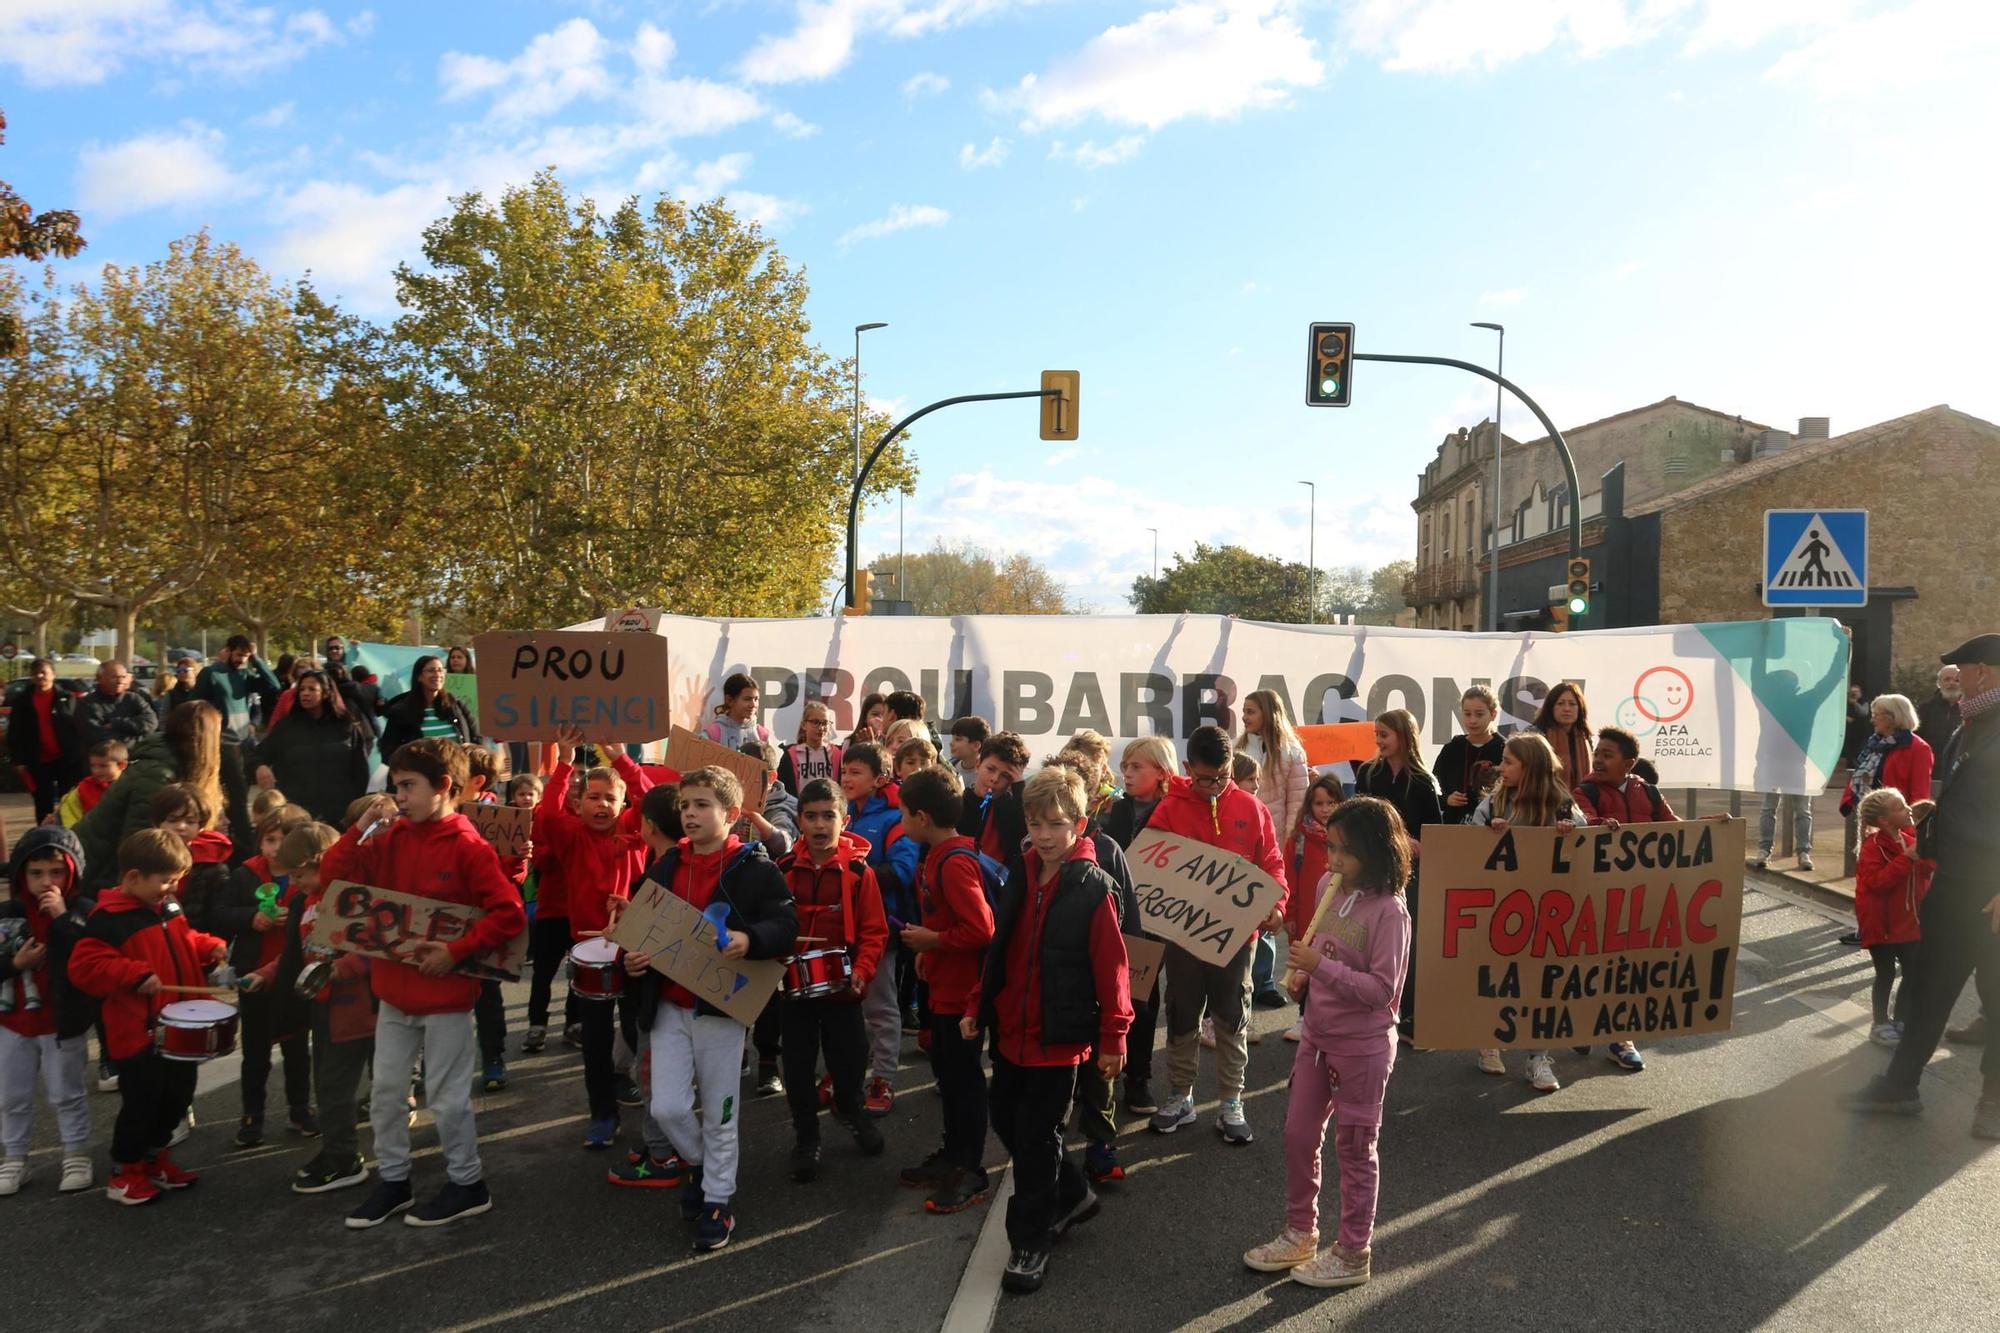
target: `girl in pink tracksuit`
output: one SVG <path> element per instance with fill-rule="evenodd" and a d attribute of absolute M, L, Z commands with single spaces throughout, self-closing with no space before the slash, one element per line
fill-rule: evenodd
<path fill-rule="evenodd" d="M 1341 877 L 1316 933 L 1291 945 L 1289 966 L 1304 976 L 1303 1036 L 1293 1068 L 1285 1130 L 1287 1197 L 1285 1229 L 1279 1237 L 1246 1253 L 1245 1264 L 1260 1271 L 1289 1271 L 1294 1280 L 1314 1287 L 1343 1287 L 1368 1282 L 1379 1169 L 1376 1146 L 1386 1088 L 1396 1052 L 1396 1020 L 1410 944 L 1411 922 L 1402 894 L 1411 867 L 1407 835 L 1393 806 L 1377 798 L 1357 797 L 1337 807 L 1328 823 L 1328 871 Z M 1340 1217 L 1336 1245 L 1319 1251 L 1318 1205 L 1322 1176 L 1322 1150 L 1329 1118 L 1335 1118 L 1334 1149 L 1340 1175 Z"/>

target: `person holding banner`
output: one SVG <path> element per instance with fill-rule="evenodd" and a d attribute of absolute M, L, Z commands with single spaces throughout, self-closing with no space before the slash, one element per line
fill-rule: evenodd
<path fill-rule="evenodd" d="M 1378 757 L 1363 764 L 1355 773 L 1355 795 L 1373 795 L 1395 806 L 1409 841 L 1411 870 L 1405 892 L 1413 920 L 1418 910 L 1422 828 L 1446 822 L 1437 782 L 1425 765 L 1419 741 L 1420 727 L 1407 709 L 1393 709 L 1379 716 L 1374 723 Z M 1414 1035 L 1416 992 L 1413 955 L 1401 995 L 1399 1027 L 1406 1039 Z"/>
<path fill-rule="evenodd" d="M 1393 807 L 1376 798 L 1360 797 L 1341 805 L 1329 822 L 1328 867 L 1340 882 L 1315 934 L 1290 944 L 1288 978 L 1305 1003 L 1304 1036 L 1294 1061 L 1285 1126 L 1286 1228 L 1277 1238 L 1244 1254 L 1245 1265 L 1259 1272 L 1290 1272 L 1293 1280 L 1317 1288 L 1354 1287 L 1370 1279 L 1372 1230 L 1379 1187 L 1378 1139 L 1386 1087 L 1396 1056 L 1396 1018 L 1411 936 L 1411 919 L 1400 890 L 1410 871 L 1408 841 Z M 1340 1221 L 1336 1245 L 1320 1253 L 1317 1222 L 1325 1134 L 1329 1117 L 1335 1120 L 1335 1153 L 1340 1175 Z"/>
<path fill-rule="evenodd" d="M 1443 796 L 1442 804 L 1446 822 L 1465 822 L 1489 785 L 1502 756 L 1503 739 L 1493 731 L 1499 709 L 1497 694 L 1487 685 L 1475 684 L 1464 690 L 1459 707 L 1463 733 L 1448 740 L 1439 752 L 1434 772 Z"/>
<path fill-rule="evenodd" d="M 1547 738 L 1555 752 L 1566 781 L 1574 787 L 1590 770 L 1594 736 L 1588 722 L 1587 703 L 1579 686 L 1564 680 L 1550 689 L 1529 729 Z"/>
<path fill-rule="evenodd" d="M 1197 1120 L 1193 1096 L 1199 1065 L 1199 1026 L 1205 1006 L 1213 1019 L 1221 1103 L 1216 1126 L 1227 1144 L 1248 1145 L 1254 1137 L 1244 1115 L 1242 1096 L 1247 1058 L 1250 979 L 1254 941 L 1248 939 L 1226 965 L 1208 964 L 1178 946 L 1167 949 L 1163 966 L 1167 988 L 1169 1096 L 1148 1124 L 1155 1133 L 1169 1134 Z M 1266 806 L 1230 780 L 1233 755 L 1229 733 L 1209 724 L 1196 730 L 1187 742 L 1186 776 L 1173 778 L 1148 824 L 1149 831 L 1170 833 L 1235 853 L 1254 863 L 1280 887 L 1280 896 L 1261 928 L 1269 932 L 1284 923 L 1284 858 Z"/>
<path fill-rule="evenodd" d="M 769 744 L 772 739 L 768 728 L 755 720 L 760 698 L 754 678 L 739 672 L 727 677 L 723 685 L 724 702 L 716 706 L 712 720 L 703 727 L 702 734 L 709 740 L 733 750 L 739 750 L 747 743 Z"/>

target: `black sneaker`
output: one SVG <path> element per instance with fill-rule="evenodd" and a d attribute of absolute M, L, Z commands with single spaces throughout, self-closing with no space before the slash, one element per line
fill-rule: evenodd
<path fill-rule="evenodd" d="M 1843 946 L 1852 947 L 1860 947 L 1861 942 L 1858 930 L 1850 930 L 1839 936 L 1837 942 Z"/>
<path fill-rule="evenodd" d="M 937 1150 L 917 1164 L 903 1168 L 899 1174 L 900 1183 L 906 1187 L 928 1189 L 936 1189 L 949 1181 L 958 1169 L 944 1159 L 942 1150 Z"/>
<path fill-rule="evenodd" d="M 449 1182 L 430 1200 L 407 1214 L 404 1220 L 407 1225 L 417 1227 L 436 1227 L 490 1211 L 492 1204 L 488 1189 L 482 1180 L 468 1186 Z"/>
<path fill-rule="evenodd" d="M 795 1183 L 809 1183 L 817 1177 L 821 1150 L 819 1142 L 796 1142 L 791 1150 L 789 1160 L 791 1177 Z"/>
<path fill-rule="evenodd" d="M 1885 1076 L 1877 1075 L 1859 1090 L 1842 1095 L 1838 1100 L 1839 1106 L 1852 1111 L 1907 1115 L 1916 1115 L 1922 1111 L 1922 1102 L 1917 1088 L 1892 1083 Z"/>
<path fill-rule="evenodd" d="M 314 1110 L 309 1107 L 291 1111 L 288 1118 L 291 1132 L 307 1138 L 320 1138 L 321 1132 Z"/>
<path fill-rule="evenodd" d="M 233 1139 L 236 1148 L 251 1148 L 261 1145 L 264 1139 L 263 1124 L 262 1117 L 244 1116 Z"/>
<path fill-rule="evenodd" d="M 1059 1240 L 1070 1230 L 1096 1217 L 1101 1210 L 1101 1198 L 1095 1191 L 1086 1186 L 1085 1194 L 1080 1200 L 1060 1216 L 1053 1226 L 1054 1237 Z"/>
<path fill-rule="evenodd" d="M 683 1221 L 694 1222 L 700 1218 L 704 1205 L 701 1168 L 693 1167 L 686 1170 L 681 1189 L 680 1210 Z"/>
<path fill-rule="evenodd" d="M 1134 1115 L 1150 1116 L 1159 1110 L 1159 1103 L 1147 1079 L 1134 1079 L 1128 1075 L 1126 1082 L 1124 1104 L 1127 1112 Z"/>
<path fill-rule="evenodd" d="M 763 1097 L 781 1094 L 784 1089 L 777 1063 L 760 1061 L 758 1067 L 754 1091 L 756 1096 Z"/>
<path fill-rule="evenodd" d="M 733 1215 L 727 1204 L 706 1204 L 698 1219 L 694 1245 L 696 1252 L 708 1252 L 721 1249 L 728 1243 L 734 1227 Z"/>
<path fill-rule="evenodd" d="M 953 1177 L 926 1199 L 926 1211 L 938 1214 L 952 1214 L 963 1211 L 989 1199 L 993 1190 L 990 1177 L 983 1169 L 973 1170 L 958 1169 L 954 1171 Z"/>
<path fill-rule="evenodd" d="M 1002 1285 L 1005 1290 L 1018 1294 L 1029 1294 L 1039 1290 L 1044 1283 L 1049 1256 L 1048 1249 L 1014 1248 L 1011 1252 L 1003 1273 Z"/>
<path fill-rule="evenodd" d="M 345 1224 L 349 1229 L 365 1229 L 377 1226 L 396 1214 L 412 1208 L 414 1200 L 409 1180 L 391 1181 L 378 1178 L 376 1186 L 367 1199 L 346 1217 Z"/>
<path fill-rule="evenodd" d="M 1256 992 L 1253 996 L 1252 1004 L 1255 1009 L 1277 1009 L 1286 1007 L 1289 1002 L 1282 992 L 1274 989 Z"/>
<path fill-rule="evenodd" d="M 866 1157 L 880 1156 L 885 1150 L 885 1139 L 875 1119 L 864 1114 L 851 1117 L 843 1117 L 842 1122 L 853 1135 L 857 1146 Z"/>
<path fill-rule="evenodd" d="M 345 1163 L 329 1163 L 323 1158 L 317 1158 L 295 1173 L 291 1186 L 293 1192 L 301 1194 L 320 1194 L 364 1183 L 368 1177 L 368 1171 L 358 1156 Z"/>
<path fill-rule="evenodd" d="M 645 1094 L 634 1079 L 627 1075 L 621 1074 L 617 1076 L 615 1087 L 615 1100 L 619 1106 L 632 1108 L 644 1106 L 646 1102 Z"/>

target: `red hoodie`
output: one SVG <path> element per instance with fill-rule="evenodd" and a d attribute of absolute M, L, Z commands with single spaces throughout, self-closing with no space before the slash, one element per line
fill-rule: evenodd
<path fill-rule="evenodd" d="M 1260 799 L 1227 781 L 1213 801 L 1194 791 L 1190 778 L 1179 776 L 1170 778 L 1165 793 L 1147 825 L 1148 833 L 1169 832 L 1240 855 L 1274 878 L 1280 887 L 1280 898 L 1274 908 L 1284 913 L 1289 899 L 1286 866 L 1267 808 Z"/>
<path fill-rule="evenodd" d="M 463 936 L 447 944 L 456 963 L 501 945 L 525 929 L 525 913 L 519 893 L 501 871 L 496 852 L 466 817 L 455 812 L 442 818 L 421 822 L 398 818 L 362 845 L 360 824 L 351 828 L 323 856 L 320 873 L 323 885 L 344 880 L 406 894 L 478 907 L 485 915 Z M 404 1013 L 414 1015 L 469 1011 L 479 998 L 481 979 L 454 971 L 440 977 L 425 976 L 411 963 L 371 959 L 370 976 L 374 996 Z"/>
<path fill-rule="evenodd" d="M 600 833 L 568 809 L 566 801 L 572 766 L 560 763 L 547 784 L 540 804 L 535 809 L 532 837 L 539 855 L 545 849 L 554 863 L 538 882 L 538 912 L 546 910 L 550 878 L 561 880 L 556 893 L 565 907 L 573 941 L 602 932 L 609 922 L 609 898 L 629 899 L 632 882 L 642 877 L 651 854 L 638 832 L 638 799 L 653 783 L 631 759 L 619 754 L 613 763 L 626 783 L 627 805 L 611 829 Z"/>
<path fill-rule="evenodd" d="M 800 937 L 817 936 L 816 940 L 802 940 L 797 950 L 848 949 L 853 968 L 851 993 L 830 998 L 858 1002 L 875 974 L 887 946 L 888 928 L 881 893 L 867 861 L 869 843 L 844 829 L 830 859 L 817 864 L 803 839 L 778 863 L 793 895 Z"/>
<path fill-rule="evenodd" d="M 705 910 L 716 894 L 724 866 L 740 851 L 744 843 L 732 832 L 717 851 L 705 854 L 694 852 L 690 839 L 683 837 L 677 845 L 677 861 L 670 890 L 699 912 Z M 668 980 L 663 991 L 664 1001 L 685 1009 L 695 1009 L 699 1002 L 695 995 L 677 982 Z"/>
<path fill-rule="evenodd" d="M 1292 939 L 1303 940 L 1318 900 L 1321 883 L 1327 872 L 1327 832 L 1323 826 L 1309 821 L 1291 840 L 1291 863 L 1288 867 L 1287 932 Z"/>
<path fill-rule="evenodd" d="M 998 1054 L 1020 1067 L 1057 1067 L 1078 1065 L 1092 1053 L 1093 1043 L 1045 1044 L 1042 1038 L 1042 945 L 1047 908 L 1055 896 L 1058 879 L 1046 879 L 1038 855 L 1031 847 L 1023 852 L 1026 895 L 1005 944 L 1005 975 L 995 1003 Z M 1094 1047 L 1099 1054 L 1122 1054 L 1134 1014 L 1130 998 L 1128 966 L 1115 895 L 1105 893 L 1090 920 L 1087 948 L 1100 1010 L 1099 1031 Z M 1064 863 L 1081 861 L 1096 865 L 1095 841 L 1085 836 L 1074 845 Z M 979 1013 L 982 978 L 977 977 L 965 1000 L 965 1013 Z"/>
<path fill-rule="evenodd" d="M 960 834 L 926 850 L 920 874 L 921 925 L 940 934 L 937 948 L 917 954 L 918 975 L 930 985 L 930 1008 L 935 1015 L 960 1016 L 968 1012 L 967 999 L 978 987 L 984 950 L 993 937 L 994 925 L 972 838 Z M 973 855 L 947 855 L 958 848 Z"/>
<path fill-rule="evenodd" d="M 1891 831 L 1876 827 L 1862 843 L 1857 862 L 1855 906 L 1860 943 L 1865 947 L 1921 940 L 1918 910 L 1930 887 L 1937 862 L 1917 857 L 1915 829 Z"/>
<path fill-rule="evenodd" d="M 226 941 L 192 929 L 183 913 L 166 914 L 169 897 L 153 908 L 115 887 L 101 894 L 69 962 L 69 977 L 77 989 L 100 999 L 108 1059 L 132 1059 L 149 1047 L 153 1025 L 162 1007 L 188 997 L 162 989 L 147 997 L 136 989 L 149 977 L 157 977 L 163 985 L 205 987 L 207 968 L 226 954 Z"/>

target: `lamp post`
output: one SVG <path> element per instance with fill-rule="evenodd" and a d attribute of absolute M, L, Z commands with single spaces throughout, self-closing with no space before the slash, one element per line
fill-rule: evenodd
<path fill-rule="evenodd" d="M 1156 582 L 1158 578 L 1158 527 L 1150 527 L 1146 529 L 1152 534 L 1153 544 L 1152 577 Z"/>
<path fill-rule="evenodd" d="M 861 440 L 860 429 L 861 407 L 861 377 L 860 362 L 862 333 L 888 327 L 883 321 L 858 324 L 854 329 L 852 428 L 854 456 L 854 475 L 858 480 L 861 469 Z M 900 585 L 897 592 L 900 598 Z"/>
<path fill-rule="evenodd" d="M 1302 480 L 1298 483 L 1307 486 L 1309 491 L 1309 556 L 1308 579 L 1308 624 L 1316 624 L 1316 485 L 1311 481 Z"/>
<path fill-rule="evenodd" d="M 1501 425 L 1504 390 L 1496 383 L 1495 430 L 1492 488 L 1492 495 L 1488 507 L 1492 539 L 1488 627 L 1497 632 L 1501 627 L 1500 582 L 1500 511 L 1502 503 L 1502 445 L 1504 438 Z M 1492 322 L 1475 322 L 1470 326 L 1494 331 L 1498 336 L 1495 376 L 1504 376 L 1504 325 Z"/>

